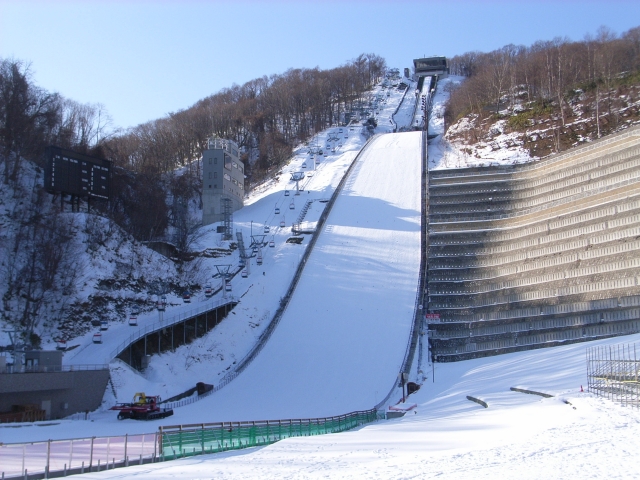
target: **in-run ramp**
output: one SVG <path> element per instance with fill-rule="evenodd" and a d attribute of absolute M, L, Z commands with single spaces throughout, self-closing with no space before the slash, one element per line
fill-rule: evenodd
<path fill-rule="evenodd" d="M 360 157 L 331 211 L 290 302 L 275 332 L 258 356 L 241 375 L 223 389 L 206 399 L 176 411 L 173 424 L 239 420 L 320 417 L 371 408 L 384 398 L 401 367 L 412 325 L 420 263 L 421 132 L 382 135 L 370 143 Z"/>

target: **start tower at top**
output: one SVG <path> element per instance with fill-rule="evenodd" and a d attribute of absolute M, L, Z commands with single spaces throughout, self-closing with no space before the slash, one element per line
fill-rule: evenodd
<path fill-rule="evenodd" d="M 413 60 L 414 66 L 414 73 L 416 78 L 424 76 L 432 76 L 437 75 L 442 78 L 447 76 L 449 73 L 449 67 L 447 58 L 443 56 L 433 56 Z"/>

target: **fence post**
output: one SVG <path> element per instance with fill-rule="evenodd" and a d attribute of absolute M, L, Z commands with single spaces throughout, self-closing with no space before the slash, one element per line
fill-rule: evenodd
<path fill-rule="evenodd" d="M 48 479 L 49 468 L 50 464 L 50 456 L 51 444 L 51 440 L 49 439 L 47 443 L 47 454 L 45 470 L 45 479 Z"/>
<path fill-rule="evenodd" d="M 613 359 L 611 351 L 611 345 L 609 345 L 609 379 L 613 378 Z M 609 391 L 609 397 L 612 401 L 613 399 L 613 388 L 611 388 L 611 380 L 609 380 L 609 386 L 610 384 Z"/>
<path fill-rule="evenodd" d="M 108 458 L 110 454 L 110 438 L 112 437 L 108 437 L 107 440 L 107 445 L 106 462 L 106 470 L 110 469 L 109 468 L 108 462 Z"/>
<path fill-rule="evenodd" d="M 70 443 L 70 448 L 69 465 L 69 469 L 70 471 L 72 467 L 72 463 L 73 447 L 73 438 Z"/>
<path fill-rule="evenodd" d="M 91 472 L 92 468 L 93 452 L 94 448 L 94 444 L 95 436 L 91 438 L 90 454 L 89 467 L 89 472 Z"/>
<path fill-rule="evenodd" d="M 125 434 L 124 454 L 125 464 L 125 466 L 128 466 L 128 458 L 127 454 L 128 442 L 128 434 Z"/>
<path fill-rule="evenodd" d="M 590 369 L 590 360 L 589 356 L 590 350 L 591 349 L 587 348 L 585 350 L 585 355 L 587 366 L 587 391 L 590 391 L 590 384 L 591 380 Z"/>
<path fill-rule="evenodd" d="M 635 390 L 635 398 L 636 408 L 640 407 L 640 390 L 638 384 L 638 362 L 636 352 L 636 346 L 634 343 L 634 366 L 635 382 L 634 386 Z"/>

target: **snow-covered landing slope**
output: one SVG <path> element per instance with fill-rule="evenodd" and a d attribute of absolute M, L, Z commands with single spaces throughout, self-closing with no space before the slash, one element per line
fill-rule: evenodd
<path fill-rule="evenodd" d="M 206 399 L 176 412 L 173 423 L 329 416 L 372 407 L 386 395 L 400 368 L 410 332 L 419 272 L 420 236 L 420 132 L 379 136 L 363 153 L 335 204 L 308 262 L 292 299 L 276 331 L 254 362 L 235 380 L 221 391 Z"/>

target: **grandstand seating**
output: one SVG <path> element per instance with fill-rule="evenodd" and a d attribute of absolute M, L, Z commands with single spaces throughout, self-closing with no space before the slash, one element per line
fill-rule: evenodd
<path fill-rule="evenodd" d="M 635 128 L 530 164 L 430 171 L 429 175 L 428 224 L 428 269 L 425 302 L 430 313 L 440 313 L 440 321 L 429 321 L 428 330 L 432 358 L 436 361 L 452 361 L 640 332 L 640 128 Z"/>

